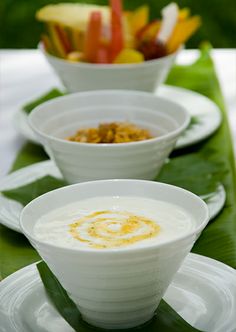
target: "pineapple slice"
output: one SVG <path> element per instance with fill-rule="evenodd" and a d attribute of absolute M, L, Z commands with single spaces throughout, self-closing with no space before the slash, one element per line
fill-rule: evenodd
<path fill-rule="evenodd" d="M 60 24 L 69 27 L 78 29 L 84 31 L 86 30 L 89 19 L 91 12 L 96 11 L 100 11 L 102 15 L 102 20 L 104 25 L 108 25 L 110 21 L 110 11 L 109 7 L 105 6 L 101 6 L 85 4 L 67 3 L 60 3 L 58 4 L 45 6 L 36 12 L 36 17 L 39 21 L 48 23 L 51 22 Z"/>
<path fill-rule="evenodd" d="M 139 63 L 144 61 L 144 57 L 142 53 L 136 50 L 132 49 L 123 49 L 117 56 L 112 63 L 119 64 Z"/>

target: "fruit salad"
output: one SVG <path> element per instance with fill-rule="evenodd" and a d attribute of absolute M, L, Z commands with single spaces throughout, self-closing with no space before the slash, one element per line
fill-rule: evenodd
<path fill-rule="evenodd" d="M 64 3 L 52 5 L 48 5 L 40 9 L 36 14 L 36 18 L 45 24 L 45 32 L 42 36 L 42 42 L 46 51 L 55 56 L 74 62 L 85 62 L 99 64 L 113 64 L 136 63 L 156 59 L 165 56 L 174 52 L 190 38 L 200 26 L 201 20 L 199 16 L 191 16 L 188 8 L 179 9 L 176 3 L 171 3 L 162 9 L 160 18 L 150 21 L 149 18 L 149 8 L 146 4 L 133 11 L 125 11 L 123 8 L 122 0 L 109 0 L 109 6 L 103 6 L 84 4 Z"/>

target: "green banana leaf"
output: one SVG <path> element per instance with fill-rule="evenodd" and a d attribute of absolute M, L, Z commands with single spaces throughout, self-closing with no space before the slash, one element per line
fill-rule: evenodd
<path fill-rule="evenodd" d="M 219 260 L 235 268 L 236 268 L 236 239 L 235 235 L 236 229 L 236 185 L 235 164 L 230 133 L 222 96 L 208 47 L 202 49 L 199 59 L 194 64 L 186 66 L 175 66 L 172 70 L 166 83 L 178 86 L 188 88 L 206 95 L 218 104 L 222 112 L 223 122 L 221 126 L 213 136 L 201 143 L 173 153 L 171 157 L 171 161 L 163 170 L 158 179 L 161 181 L 167 181 L 167 167 L 172 173 L 172 180 L 174 180 L 180 185 L 196 191 L 202 193 L 211 189 L 220 181 L 224 185 L 227 194 L 225 207 L 221 213 L 206 228 L 193 248 L 193 252 Z M 1 279 L 22 267 L 38 260 L 38 255 L 23 236 L 0 225 L 0 251 L 1 253 L 0 264 Z M 12 168 L 14 170 L 33 163 L 44 160 L 47 158 L 42 148 L 33 144 L 27 144 L 19 154 Z M 183 172 L 187 172 L 190 165 L 195 166 L 196 174 L 192 176 L 184 183 L 180 181 Z M 203 174 L 210 174 L 214 181 L 208 183 L 208 187 L 204 186 L 207 177 Z M 201 169 L 194 164 L 198 162 L 201 162 Z"/>
<path fill-rule="evenodd" d="M 10 199 L 15 200 L 19 202 L 24 206 L 26 205 L 34 199 L 43 194 L 66 185 L 68 184 L 65 181 L 48 175 L 41 178 L 36 181 L 35 181 L 23 186 L 9 190 L 4 191 L 0 192 L 6 197 Z"/>
<path fill-rule="evenodd" d="M 28 103 L 29 104 L 24 105 L 22 109 L 28 114 L 36 107 L 42 103 L 57 97 L 65 95 L 65 93 L 64 93 L 59 90 L 55 88 L 54 88 L 47 93 L 41 96 L 32 102 Z"/>
<path fill-rule="evenodd" d="M 198 153 L 193 153 L 190 155 L 184 155 L 177 158 L 171 158 L 165 165 L 156 180 L 162 182 L 178 186 L 188 190 L 200 196 L 212 197 L 217 189 L 221 179 L 224 174 L 221 165 L 207 161 Z M 3 191 L 0 193 L 8 198 L 19 202 L 24 206 L 34 199 L 43 194 L 50 191 L 61 187 L 67 185 L 66 181 L 47 175 L 32 182 L 13 189 Z M 205 180 L 202 182 L 199 181 L 199 177 Z M 196 172 L 199 175 L 196 177 Z"/>
<path fill-rule="evenodd" d="M 210 56 L 210 50 L 207 44 L 202 47 L 201 55 L 198 60 L 191 66 L 175 66 L 168 77 L 167 84 L 171 84 L 193 90 L 207 96 L 215 102 L 220 108 L 222 112 L 223 121 L 221 126 L 213 136 L 204 142 L 195 146 L 186 149 L 179 153 L 188 153 L 187 158 L 191 156 L 191 153 L 200 153 L 205 160 L 216 164 L 221 165 L 222 175 L 220 179 L 226 190 L 226 204 L 221 214 L 213 222 L 208 225 L 195 245 L 192 251 L 199 254 L 213 258 L 236 268 L 236 174 L 235 162 L 230 131 L 226 112 L 222 95 L 215 71 L 213 62 Z M 204 182 L 205 178 L 198 180 Z M 198 177 L 198 171 L 195 176 Z"/>
<path fill-rule="evenodd" d="M 191 153 L 170 159 L 167 164 L 165 164 L 161 171 L 156 180 L 162 182 L 178 186 L 188 190 L 200 196 L 215 192 L 225 173 L 225 171 L 221 163 L 213 162 L 206 160 L 206 157 L 202 153 L 196 152 L 195 153 Z M 203 181 L 199 181 L 199 179 L 203 179 Z"/>
<path fill-rule="evenodd" d="M 78 332 L 114 332 L 114 330 L 107 330 L 93 327 L 84 322 L 78 309 L 65 290 L 51 271 L 45 262 L 43 261 L 37 264 L 37 268 L 46 291 L 49 298 L 61 316 Z M 159 305 L 152 320 L 142 326 L 135 328 L 116 330 L 116 332 L 136 332 L 134 331 L 143 332 L 155 332 L 159 331 L 162 332 L 166 331 L 171 332 L 201 332 L 189 324 L 180 316 L 163 300 L 162 300 Z"/>
<path fill-rule="evenodd" d="M 48 156 L 41 146 L 29 143 L 27 143 L 21 150 L 18 154 L 11 168 L 10 172 L 12 172 L 24 167 L 28 166 L 32 164 L 47 160 Z"/>

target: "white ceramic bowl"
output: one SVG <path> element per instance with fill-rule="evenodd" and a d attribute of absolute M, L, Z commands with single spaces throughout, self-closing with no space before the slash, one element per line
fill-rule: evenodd
<path fill-rule="evenodd" d="M 173 149 L 178 138 L 189 123 L 189 115 L 182 106 L 145 92 L 114 90 L 95 91 L 72 94 L 54 99 L 37 107 L 29 116 L 30 125 L 50 156 L 55 162 L 66 180 L 71 183 L 101 179 L 124 178 L 144 179 L 149 180 L 155 178 L 167 157 Z M 137 142 L 114 144 L 96 144 L 72 142 L 63 139 L 73 134 L 80 128 L 93 126 L 110 121 L 128 121 L 149 129 L 156 137 L 152 139 Z"/>
<path fill-rule="evenodd" d="M 75 63 L 53 56 L 46 52 L 40 43 L 39 47 L 48 61 L 55 71 L 69 92 L 73 92 L 103 89 L 120 89 L 137 90 L 153 92 L 160 84 L 164 82 L 175 60 L 178 51 L 174 53 L 158 59 L 135 64 L 105 64 Z"/>
<path fill-rule="evenodd" d="M 106 180 L 82 183 L 61 188 L 43 195 L 29 203 L 22 211 L 20 223 L 23 232 L 51 269 L 78 307 L 84 319 L 90 324 L 104 328 L 113 329 L 134 327 L 147 321 L 151 318 L 173 277 L 179 268 L 184 258 L 190 251 L 199 234 L 206 225 L 209 219 L 207 206 L 199 197 L 183 189 L 169 185 L 150 181 L 132 180 Z M 138 248 L 94 249 L 90 248 L 72 249 L 55 246 L 38 240 L 34 233 L 34 225 L 40 217 L 55 209 L 80 200 L 98 196 L 136 196 L 165 201 L 179 206 L 185 209 L 195 220 L 195 228 L 185 235 L 168 242 Z"/>

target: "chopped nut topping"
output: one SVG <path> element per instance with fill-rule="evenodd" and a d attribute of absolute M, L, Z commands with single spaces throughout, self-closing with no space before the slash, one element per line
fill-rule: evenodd
<path fill-rule="evenodd" d="M 152 138 L 150 133 L 147 129 L 140 128 L 133 124 L 125 122 L 113 122 L 111 123 L 104 123 L 100 124 L 97 128 L 86 128 L 78 130 L 76 134 L 67 138 L 67 140 L 75 142 L 90 143 L 125 143 L 146 140 Z"/>

